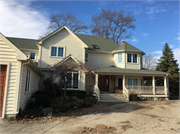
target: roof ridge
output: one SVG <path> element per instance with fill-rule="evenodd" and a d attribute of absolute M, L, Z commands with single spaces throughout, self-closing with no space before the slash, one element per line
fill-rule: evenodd
<path fill-rule="evenodd" d="M 24 38 L 14 37 L 5 37 L 8 38 L 12 38 L 17 39 L 21 39 L 34 40 L 39 40 L 37 39 Z"/>

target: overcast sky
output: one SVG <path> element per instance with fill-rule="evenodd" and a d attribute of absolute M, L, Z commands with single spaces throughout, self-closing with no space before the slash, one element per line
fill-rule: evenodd
<path fill-rule="evenodd" d="M 166 41 L 175 53 L 175 57 L 180 64 L 180 33 L 179 28 L 180 21 L 179 13 L 180 1 L 156 1 L 152 0 L 144 1 L 88 1 L 51 1 L 19 0 L 0 0 L 0 32 L 9 37 L 32 38 L 38 38 L 40 34 L 44 33 L 46 29 L 49 25 L 49 13 L 73 13 L 77 18 L 82 20 L 85 24 L 91 24 L 92 15 L 95 15 L 101 12 L 101 8 L 105 9 L 109 9 L 119 11 L 123 9 L 126 12 L 132 12 L 136 20 L 135 24 L 137 28 L 133 31 L 133 35 L 127 42 L 138 48 L 148 54 L 153 54 L 158 59 L 162 54 L 163 47 Z M 91 34 L 90 32 L 87 34 Z"/>

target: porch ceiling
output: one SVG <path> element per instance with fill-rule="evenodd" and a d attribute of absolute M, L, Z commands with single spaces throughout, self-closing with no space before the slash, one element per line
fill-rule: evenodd
<path fill-rule="evenodd" d="M 170 76 L 170 74 L 168 73 L 157 71 L 145 69 L 144 68 L 142 69 L 126 69 L 113 66 L 110 67 L 102 68 L 96 70 L 95 72 L 99 74 L 107 74 L 116 75 L 120 75 L 125 74 L 130 75 L 134 74 L 139 75 L 145 76 L 143 75 L 150 76 L 154 75 L 157 76 L 163 76 L 167 75 Z"/>

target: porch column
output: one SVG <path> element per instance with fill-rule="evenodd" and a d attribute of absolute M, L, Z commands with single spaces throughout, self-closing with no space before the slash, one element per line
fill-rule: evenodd
<path fill-rule="evenodd" d="M 167 94 L 167 78 L 168 77 L 164 76 L 164 90 L 166 96 Z"/>
<path fill-rule="evenodd" d="M 155 76 L 151 77 L 153 78 L 152 81 L 153 91 L 153 95 L 155 95 Z"/>
<path fill-rule="evenodd" d="M 95 74 L 95 85 L 98 86 L 98 74 Z"/>
<path fill-rule="evenodd" d="M 123 75 L 123 90 L 124 92 L 125 82 L 125 75 Z"/>

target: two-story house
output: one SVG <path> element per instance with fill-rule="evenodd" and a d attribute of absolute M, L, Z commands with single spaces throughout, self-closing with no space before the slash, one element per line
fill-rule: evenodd
<path fill-rule="evenodd" d="M 77 62 L 79 61 L 94 68 L 95 78 L 91 77 L 82 71 L 70 72 L 71 80 L 68 88 L 72 90 L 84 90 L 88 94 L 96 94 L 99 101 L 129 101 L 129 90 L 132 89 L 138 92 L 138 97 L 163 97 L 167 98 L 169 96 L 168 79 L 171 74 L 142 68 L 142 57 L 145 53 L 142 51 L 131 45 L 126 42 L 122 42 L 118 44 L 102 37 L 96 36 L 76 34 L 72 32 L 65 26 L 64 26 L 40 40 L 6 37 L 2 34 L 0 34 L 0 53 L 1 75 L 1 116 L 4 117 L 13 117 L 19 112 L 19 108 L 24 109 L 27 102 L 33 92 L 43 89 L 43 80 L 50 76 L 52 72 L 51 68 L 57 63 L 61 61 L 74 60 Z M 155 79 L 164 79 L 164 86 L 155 86 Z M 151 79 L 151 85 L 145 87 L 144 82 Z"/>

